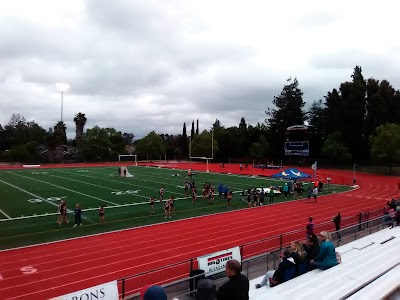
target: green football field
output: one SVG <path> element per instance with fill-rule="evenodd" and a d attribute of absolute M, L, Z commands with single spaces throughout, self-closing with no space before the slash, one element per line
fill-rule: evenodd
<path fill-rule="evenodd" d="M 243 189 L 282 185 L 282 181 L 275 181 L 268 178 L 197 172 L 194 178 L 198 187 L 198 199 L 196 204 L 192 204 L 191 198 L 184 198 L 184 183 L 187 179 L 186 171 L 180 170 L 136 166 L 128 168 L 133 177 L 122 178 L 118 176 L 117 167 L 105 167 L 11 170 L 0 171 L 0 249 L 34 244 L 127 228 L 157 223 L 237 209 L 247 208 L 247 203 L 243 202 L 240 194 Z M 204 182 L 212 182 L 217 190 L 220 183 L 227 185 L 234 194 L 232 204 L 232 208 L 228 208 L 225 200 L 220 200 L 217 194 L 213 203 L 203 200 L 201 193 Z M 150 215 L 149 197 L 154 195 L 158 201 L 159 190 L 162 185 L 165 189 L 165 198 L 175 197 L 175 215 L 170 219 L 164 220 L 163 207 L 157 200 L 155 206 L 155 215 Z M 68 216 L 71 223 L 60 226 L 56 223 L 58 216 L 57 207 L 60 201 L 65 199 L 69 212 Z M 79 203 L 83 211 L 83 227 L 73 227 L 74 220 L 73 211 L 75 203 Z M 101 205 L 105 206 L 105 224 L 99 225 L 98 209 Z M 330 192 L 338 192 L 350 189 L 344 186 L 330 185 Z M 275 202 L 285 201 L 284 197 L 280 196 L 275 198 Z M 287 200 L 293 200 L 290 196 Z"/>

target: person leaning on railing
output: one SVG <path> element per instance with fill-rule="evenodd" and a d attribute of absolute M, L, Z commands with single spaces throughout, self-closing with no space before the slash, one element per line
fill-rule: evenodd
<path fill-rule="evenodd" d="M 322 231 L 320 234 L 320 238 L 321 242 L 319 252 L 317 256 L 312 260 L 310 262 L 311 265 L 315 265 L 318 269 L 325 270 L 330 268 L 338 264 L 334 244 L 333 246 L 332 239 L 330 233 L 326 231 Z"/>

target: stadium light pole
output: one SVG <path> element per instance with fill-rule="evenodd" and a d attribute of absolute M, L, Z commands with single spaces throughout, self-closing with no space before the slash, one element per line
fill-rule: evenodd
<path fill-rule="evenodd" d="M 56 83 L 56 86 L 59 91 L 60 91 L 61 95 L 61 122 L 63 122 L 63 99 L 64 93 L 68 91 L 70 89 L 70 85 L 66 83 Z"/>

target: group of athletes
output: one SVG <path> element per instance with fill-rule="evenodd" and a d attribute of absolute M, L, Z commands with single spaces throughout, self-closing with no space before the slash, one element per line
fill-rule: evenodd
<path fill-rule="evenodd" d="M 159 204 L 163 205 L 164 211 L 164 218 L 170 218 L 175 213 L 174 204 L 175 198 L 171 195 L 168 200 L 164 200 L 165 191 L 164 186 L 161 186 L 159 190 Z M 187 198 L 191 197 L 192 203 L 195 204 L 197 200 L 197 187 L 195 181 L 191 178 L 195 175 L 192 173 L 187 174 L 191 179 L 184 182 L 184 197 Z M 215 198 L 215 189 L 214 185 L 210 182 L 205 182 L 203 188 L 202 195 L 203 199 L 208 199 L 212 204 Z M 226 189 L 225 193 L 220 192 L 219 196 L 221 200 L 223 196 L 227 202 L 228 207 L 232 207 L 231 206 L 233 195 L 232 191 Z M 150 214 L 155 214 L 154 208 L 156 199 L 153 195 L 149 200 L 150 208 Z"/>
<path fill-rule="evenodd" d="M 175 212 L 174 207 L 174 202 L 175 200 L 173 196 L 170 196 L 170 198 L 168 200 L 164 201 L 164 197 L 165 190 L 163 186 L 162 185 L 159 191 L 159 201 L 160 205 L 163 205 L 163 201 L 164 203 L 164 218 L 171 218 L 171 215 L 174 215 Z M 154 209 L 154 205 L 156 200 L 154 196 L 152 196 L 149 201 L 150 203 L 150 214 L 154 214 L 155 213 Z"/>
<path fill-rule="evenodd" d="M 63 223 L 68 224 L 69 224 L 68 215 L 67 203 L 65 200 L 61 200 L 59 205 L 58 206 L 59 218 L 58 216 L 57 222 L 60 227 Z M 74 213 L 75 221 L 73 227 L 82 226 L 82 211 L 80 207 L 79 203 L 77 203 L 74 209 Z M 105 222 L 105 211 L 104 206 L 100 206 L 98 210 L 99 216 L 99 220 L 100 224 L 106 223 Z"/>

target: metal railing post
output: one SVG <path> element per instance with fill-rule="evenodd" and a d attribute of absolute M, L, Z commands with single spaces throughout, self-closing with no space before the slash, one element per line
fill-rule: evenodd
<path fill-rule="evenodd" d="M 125 278 L 126 277 L 122 278 L 122 299 L 124 299 L 125 295 Z"/>
<path fill-rule="evenodd" d="M 280 248 L 278 249 L 282 250 L 283 244 L 283 236 L 284 235 L 280 234 Z"/>

